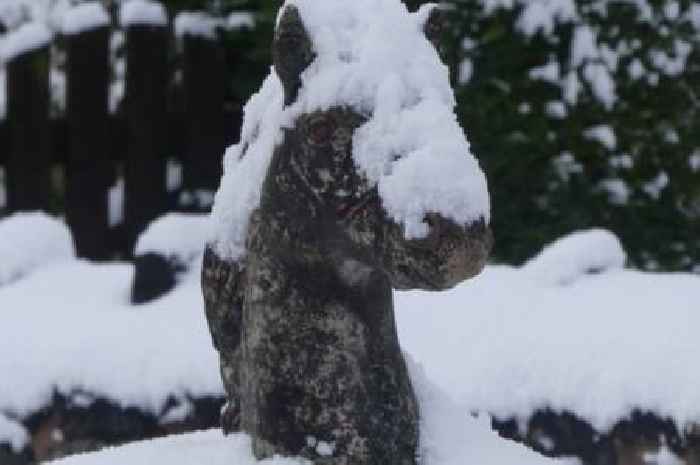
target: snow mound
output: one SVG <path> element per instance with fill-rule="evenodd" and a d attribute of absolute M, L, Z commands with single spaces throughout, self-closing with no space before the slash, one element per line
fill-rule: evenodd
<path fill-rule="evenodd" d="M 163 5 L 159 2 L 151 0 L 129 0 L 121 5 L 120 14 L 120 24 L 124 27 L 144 25 L 142 26 L 165 26 L 168 21 L 167 13 Z"/>
<path fill-rule="evenodd" d="M 91 1 L 76 6 L 64 13 L 62 25 L 61 29 L 64 34 L 69 35 L 79 34 L 86 31 L 96 29 L 110 25 L 110 18 L 107 12 L 101 3 L 97 1 Z"/>
<path fill-rule="evenodd" d="M 21 26 L 16 30 L 5 35 L 0 52 L 0 60 L 7 62 L 11 61 L 19 56 L 32 51 L 45 47 L 51 42 L 53 35 L 45 24 L 37 21 L 26 23 Z"/>
<path fill-rule="evenodd" d="M 603 434 L 637 408 L 674 420 L 680 430 L 700 420 L 700 376 L 694 368 L 700 355 L 696 329 L 700 324 L 697 303 L 700 299 L 700 277 L 688 274 L 657 274 L 618 269 L 575 281 L 567 286 L 552 286 L 535 280 L 521 268 L 489 265 L 479 276 L 451 290 L 440 293 L 417 291 L 395 293 L 397 329 L 403 349 L 424 366 L 429 378 L 471 412 L 486 412 L 505 418 L 527 419 L 540 408 L 571 412 Z M 171 396 L 182 402 L 189 396 L 223 395 L 218 362 L 204 314 L 198 266 L 191 267 L 171 293 L 134 311 L 129 301 L 134 269 L 130 264 L 97 264 L 73 260 L 37 270 L 25 279 L 0 287 L 0 354 L 11 354 L 0 358 L 0 410 L 21 418 L 46 406 L 55 391 L 67 396 L 78 390 L 159 415 Z M 426 320 L 425 309 L 439 309 Z"/>
<path fill-rule="evenodd" d="M 568 285 L 583 275 L 599 273 L 614 269 L 620 269 L 624 267 L 626 255 L 620 241 L 614 233 L 603 229 L 592 229 L 576 232 L 559 239 L 548 245 L 534 258 L 527 262 L 523 267 L 523 271 L 544 284 L 555 285 Z"/>
<path fill-rule="evenodd" d="M 434 211 L 463 225 L 490 218 L 490 206 L 486 179 L 454 114 L 455 100 L 449 81 L 449 71 L 422 32 L 421 19 L 427 10 L 413 16 L 399 0 L 329 0 L 322 2 L 310 0 L 288 0 L 283 7 L 295 5 L 313 42 L 316 59 L 302 75 L 302 87 L 294 104 L 285 108 L 282 86 L 274 70 L 246 106 L 240 144 L 228 148 L 224 161 L 224 173 L 213 209 L 216 251 L 223 257 L 237 260 L 245 254 L 244 242 L 250 216 L 259 204 L 262 184 L 275 147 L 283 141 L 283 129 L 293 126 L 295 119 L 302 114 L 334 107 L 349 107 L 370 118 L 356 132 L 353 139 L 353 153 L 356 169 L 378 188 L 384 208 L 392 219 L 404 226 L 406 238 L 420 238 L 428 232 L 423 220 L 426 213 Z"/>
<path fill-rule="evenodd" d="M 29 442 L 29 435 L 25 427 L 21 424 L 11 419 L 0 413 L 0 445 L 5 444 L 9 444 L 13 452 L 18 453 L 22 451 Z"/>
<path fill-rule="evenodd" d="M 572 465 L 580 463 L 573 459 L 562 459 L 556 460 L 545 458 L 521 445 L 500 438 L 490 427 L 490 420 L 485 416 L 473 419 L 466 410 L 453 402 L 449 397 L 430 384 L 423 373 L 422 369 L 413 363 L 409 363 L 413 383 L 417 391 L 422 416 L 419 452 L 421 465 L 463 465 L 468 464 L 491 465 Z M 52 463 L 54 465 L 149 465 L 153 463 L 167 463 L 171 465 L 257 465 L 312 465 L 308 461 L 292 458 L 274 458 L 258 462 L 252 455 L 250 438 L 244 434 L 235 434 L 225 438 L 219 429 L 200 432 L 133 444 L 96 453 L 66 458 Z"/>
<path fill-rule="evenodd" d="M 17 213 L 4 219 L 0 220 L 0 286 L 23 277 L 38 268 L 55 261 L 69 259 L 75 256 L 75 251 L 71 233 L 64 223 L 40 212 Z"/>
<path fill-rule="evenodd" d="M 189 264 L 203 253 L 205 245 L 209 239 L 211 233 L 209 216 L 202 214 L 168 213 L 153 221 L 140 236 L 135 247 L 134 255 L 142 255 L 148 253 L 156 253 L 165 257 L 177 260 L 180 264 Z"/>
<path fill-rule="evenodd" d="M 37 271 L 26 279 L 0 288 L 0 311 L 2 318 L 0 329 L 0 353 L 12 355 L 0 357 L 0 410 L 21 418 L 49 404 L 55 391 L 69 398 L 76 392 L 86 392 L 109 399 L 123 407 L 136 407 L 159 416 L 171 396 L 181 404 L 190 396 L 222 396 L 223 390 L 218 369 L 218 356 L 214 349 L 204 314 L 198 267 L 193 267 L 174 290 L 155 302 L 142 305 L 136 312 L 130 303 L 130 292 L 134 269 L 132 264 L 99 264 L 73 260 Z"/>
<path fill-rule="evenodd" d="M 175 19 L 175 33 L 177 37 L 189 36 L 212 40 L 216 39 L 216 31 L 225 24 L 222 19 L 214 17 L 204 12 L 194 12 L 186 11 L 178 14 Z"/>

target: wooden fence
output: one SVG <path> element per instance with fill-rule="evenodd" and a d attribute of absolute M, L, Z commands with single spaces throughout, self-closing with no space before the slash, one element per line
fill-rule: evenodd
<path fill-rule="evenodd" d="M 226 111 L 224 103 L 225 85 L 225 63 L 223 47 L 218 41 L 194 36 L 183 37 L 181 85 L 173 92 L 172 39 L 168 27 L 148 25 L 133 25 L 126 29 L 126 67 L 124 104 L 116 114 L 109 112 L 110 61 L 110 28 L 104 27 L 65 37 L 67 102 L 65 114 L 58 118 L 50 119 L 49 70 L 50 46 L 31 51 L 14 58 L 7 65 L 7 118 L 0 122 L 0 165 L 5 168 L 7 203 L 4 214 L 22 210 L 41 210 L 64 214 L 73 234 L 79 256 L 99 260 L 120 256 L 129 256 L 138 235 L 150 221 L 165 211 L 198 209 L 181 205 L 177 200 L 182 192 L 213 192 L 217 187 L 221 172 L 221 160 L 225 147 L 236 140 L 240 124 L 240 105 Z M 123 221 L 117 226 L 110 225 L 108 193 L 118 178 L 123 179 Z M 166 160 L 176 158 L 182 166 L 182 188 L 174 193 L 166 190 Z"/>

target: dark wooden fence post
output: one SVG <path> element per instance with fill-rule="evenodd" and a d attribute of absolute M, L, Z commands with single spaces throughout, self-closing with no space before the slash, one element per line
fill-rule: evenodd
<path fill-rule="evenodd" d="M 213 37 L 205 37 L 186 34 L 183 38 L 184 62 L 183 74 L 185 105 L 185 123 L 187 127 L 187 143 L 183 166 L 184 176 L 184 190 L 192 192 L 213 192 L 218 186 L 222 171 L 222 158 L 226 143 L 226 135 L 224 105 L 225 91 L 225 61 L 224 52 L 221 42 Z M 184 208 L 194 210 L 208 210 L 211 206 L 200 196 L 194 194 L 192 204 Z"/>
<path fill-rule="evenodd" d="M 169 34 L 165 25 L 137 23 L 127 26 L 126 114 L 128 137 L 128 148 L 125 163 L 125 198 L 124 207 L 127 241 L 130 252 L 138 236 L 142 232 L 146 225 L 165 210 L 167 200 L 165 179 L 167 112 L 168 56 Z"/>
<path fill-rule="evenodd" d="M 109 149 L 108 91 L 110 78 L 109 49 L 110 28 L 106 25 L 67 36 L 67 65 L 68 89 L 67 114 L 70 145 L 67 168 L 66 213 L 68 223 L 71 228 L 79 256 L 99 260 L 110 258 L 110 245 L 108 239 L 108 190 L 113 173 Z"/>
<path fill-rule="evenodd" d="M 50 205 L 51 185 L 50 127 L 49 116 L 49 48 L 47 44 L 42 47 L 24 51 L 8 58 L 7 69 L 7 112 L 6 116 L 11 144 L 11 150 L 7 158 L 6 173 L 8 210 L 12 211 L 25 210 L 48 210 Z M 22 34 L 22 29 L 12 34 Z"/>

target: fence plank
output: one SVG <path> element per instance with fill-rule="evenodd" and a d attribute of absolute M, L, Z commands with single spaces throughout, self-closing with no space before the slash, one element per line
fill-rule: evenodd
<path fill-rule="evenodd" d="M 165 177 L 167 115 L 168 53 L 168 31 L 166 27 L 139 24 L 130 26 L 127 30 L 126 116 L 128 131 L 128 148 L 125 163 L 125 224 L 128 245 L 130 249 L 146 225 L 165 210 L 167 199 Z"/>
<path fill-rule="evenodd" d="M 109 28 L 104 27 L 67 36 L 67 67 L 68 89 L 67 115 L 69 134 L 69 155 L 66 170 L 67 177 L 66 196 L 66 217 L 73 234 L 78 256 L 98 260 L 109 259 L 110 247 L 108 240 L 108 206 L 107 193 L 113 173 L 108 144 L 108 92 L 110 76 L 109 53 Z"/>
<path fill-rule="evenodd" d="M 7 111 L 6 116 L 11 147 L 7 161 L 7 196 L 9 211 L 30 210 L 48 210 L 50 205 L 51 183 L 50 131 L 49 114 L 49 48 L 45 47 L 30 51 L 15 57 L 7 65 Z"/>
<path fill-rule="evenodd" d="M 222 158 L 226 143 L 226 135 L 224 105 L 225 93 L 225 59 L 223 47 L 219 40 L 205 37 L 186 35 L 183 39 L 184 58 L 183 75 L 185 106 L 185 121 L 187 125 L 187 142 L 183 165 L 184 175 L 184 188 L 189 191 L 198 191 L 211 192 L 217 188 L 222 172 Z M 190 208 L 194 210 L 208 210 L 210 205 L 194 202 Z"/>

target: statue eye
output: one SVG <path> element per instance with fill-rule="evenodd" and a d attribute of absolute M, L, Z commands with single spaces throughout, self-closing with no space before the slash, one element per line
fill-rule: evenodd
<path fill-rule="evenodd" d="M 307 139 L 311 145 L 320 146 L 327 145 L 330 141 L 335 131 L 335 123 L 333 119 L 327 116 L 317 116 L 311 118 L 308 123 L 306 134 Z"/>

